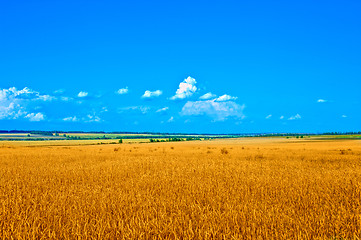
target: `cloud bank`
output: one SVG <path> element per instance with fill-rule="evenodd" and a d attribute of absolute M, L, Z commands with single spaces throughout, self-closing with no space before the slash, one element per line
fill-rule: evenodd
<path fill-rule="evenodd" d="M 211 117 L 215 121 L 223 121 L 231 117 L 236 118 L 244 118 L 243 111 L 246 105 L 240 105 L 232 101 L 224 102 L 218 102 L 214 100 L 208 100 L 204 101 L 189 101 L 182 107 L 181 115 L 186 116 L 196 116 L 205 115 Z"/>

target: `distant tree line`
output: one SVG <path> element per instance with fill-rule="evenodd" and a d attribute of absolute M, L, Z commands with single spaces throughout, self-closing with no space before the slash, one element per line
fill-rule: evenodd
<path fill-rule="evenodd" d="M 31 131 L 30 134 L 42 135 L 47 136 L 53 136 L 53 133 L 52 132 L 44 131 Z"/>
<path fill-rule="evenodd" d="M 361 130 L 360 132 L 328 132 L 322 134 L 324 135 L 352 135 L 361 134 Z"/>
<path fill-rule="evenodd" d="M 158 139 L 150 138 L 150 142 L 172 142 L 185 141 L 202 140 L 202 139 L 198 137 L 193 137 L 181 138 L 177 137 L 179 138 L 173 137 L 175 138 L 162 139 Z"/>

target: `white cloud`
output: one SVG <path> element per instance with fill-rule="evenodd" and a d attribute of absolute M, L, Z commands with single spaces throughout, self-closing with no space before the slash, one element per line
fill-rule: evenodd
<path fill-rule="evenodd" d="M 232 101 L 222 102 L 218 102 L 214 100 L 207 100 L 205 101 L 189 101 L 182 107 L 181 115 L 188 116 L 192 115 L 197 116 L 202 115 L 206 115 L 212 118 L 216 121 L 223 121 L 230 117 L 241 118 L 241 119 L 245 117 L 243 113 L 243 109 L 245 108 L 245 105 L 240 105 Z"/>
<path fill-rule="evenodd" d="M 215 98 L 218 96 L 214 94 L 213 94 L 210 92 L 209 92 L 205 94 L 200 97 L 199 98 L 199 99 L 204 100 L 213 99 L 211 98 Z"/>
<path fill-rule="evenodd" d="M 94 114 L 89 114 L 84 117 L 80 118 L 79 118 L 76 116 L 63 118 L 62 120 L 68 122 L 77 122 L 81 121 L 86 123 L 95 122 L 101 122 L 102 120 L 102 119 Z"/>
<path fill-rule="evenodd" d="M 347 115 L 343 115 L 340 117 L 344 118 L 347 118 Z"/>
<path fill-rule="evenodd" d="M 33 91 L 30 89 L 26 87 L 21 90 L 17 90 L 17 88 L 13 87 L 12 87 L 8 89 L 2 89 L 0 92 L 0 100 L 8 99 L 9 98 L 16 98 L 18 99 L 27 98 L 28 100 L 29 96 L 30 95 L 37 95 L 37 92 Z"/>
<path fill-rule="evenodd" d="M 281 120 L 284 119 L 284 116 L 281 116 L 280 118 Z"/>
<path fill-rule="evenodd" d="M 157 97 L 161 95 L 162 95 L 162 91 L 160 90 L 152 91 L 146 90 L 142 97 L 143 98 L 150 98 Z"/>
<path fill-rule="evenodd" d="M 35 113 L 37 114 L 33 113 L 30 113 L 26 115 L 25 118 L 29 118 L 30 121 L 39 121 L 44 120 L 45 116 L 41 113 Z"/>
<path fill-rule="evenodd" d="M 61 94 L 65 92 L 65 89 L 58 89 L 54 91 L 54 94 Z"/>
<path fill-rule="evenodd" d="M 69 117 L 63 118 L 63 121 L 76 122 L 80 120 L 75 116 L 73 117 Z"/>
<path fill-rule="evenodd" d="M 323 103 L 328 101 L 323 99 L 322 99 L 318 99 L 317 102 L 319 103 Z"/>
<path fill-rule="evenodd" d="M 189 76 L 189 77 L 179 84 L 179 88 L 177 90 L 175 95 L 170 98 L 172 100 L 179 99 L 183 99 L 191 96 L 197 91 L 197 87 L 194 85 L 197 83 L 195 79 Z"/>
<path fill-rule="evenodd" d="M 19 99 L 26 100 L 37 100 L 48 101 L 56 99 L 55 97 L 48 95 L 42 95 L 38 92 L 26 87 L 21 90 L 17 90 L 17 88 L 13 87 L 12 87 L 8 89 L 1 89 L 0 92 L 0 101 L 15 99 L 21 100 Z"/>
<path fill-rule="evenodd" d="M 130 106 L 128 107 L 120 108 L 119 111 L 121 112 L 133 110 L 134 111 L 139 111 L 144 114 L 148 113 L 148 112 L 150 109 L 150 107 L 144 106 Z"/>
<path fill-rule="evenodd" d="M 170 107 L 166 107 L 159 109 L 156 111 L 158 113 L 165 112 L 170 109 L 168 108 Z"/>
<path fill-rule="evenodd" d="M 298 114 L 297 114 L 293 116 L 292 115 L 289 119 L 288 117 L 288 120 L 292 120 L 301 119 L 301 116 Z"/>
<path fill-rule="evenodd" d="M 50 101 L 56 99 L 55 97 L 48 95 L 43 95 L 38 92 L 31 89 L 27 87 L 19 90 L 13 87 L 6 89 L 0 89 L 0 119 L 9 119 L 28 118 L 34 121 L 42 120 L 44 118 L 44 114 L 38 113 L 40 114 L 28 113 L 29 109 L 30 108 L 34 109 L 39 106 L 33 107 L 35 106 L 31 107 L 35 102 L 40 101 Z"/>
<path fill-rule="evenodd" d="M 89 114 L 87 115 L 88 119 L 87 118 L 86 122 L 100 122 L 101 120 L 101 118 L 95 115 L 91 115 Z"/>
<path fill-rule="evenodd" d="M 88 96 L 88 92 L 80 91 L 82 92 L 79 92 L 77 96 L 80 97 L 84 97 Z"/>
<path fill-rule="evenodd" d="M 117 94 L 122 95 L 123 94 L 127 94 L 128 92 L 128 87 L 124 87 L 126 88 L 122 88 L 117 91 Z"/>
<path fill-rule="evenodd" d="M 266 116 L 266 119 L 268 119 L 272 117 L 271 113 L 270 115 Z"/>
<path fill-rule="evenodd" d="M 59 98 L 63 101 L 69 101 L 73 100 L 73 98 L 64 96 L 63 96 Z"/>
<path fill-rule="evenodd" d="M 5 104 L 5 106 L 0 105 L 0 119 L 16 119 L 27 114 L 27 113 L 19 104 L 12 102 L 10 102 L 9 105 Z"/>
<path fill-rule="evenodd" d="M 39 99 L 43 101 L 51 101 L 57 99 L 53 96 L 47 95 L 39 95 Z"/>
<path fill-rule="evenodd" d="M 172 115 L 168 120 L 167 122 L 174 122 L 174 117 Z"/>
<path fill-rule="evenodd" d="M 231 96 L 229 95 L 225 94 L 215 99 L 215 101 L 222 102 L 224 101 L 235 100 L 238 98 L 236 97 Z"/>

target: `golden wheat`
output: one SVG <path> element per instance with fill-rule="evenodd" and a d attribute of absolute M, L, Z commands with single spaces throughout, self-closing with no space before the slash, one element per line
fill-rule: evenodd
<path fill-rule="evenodd" d="M 194 142 L 129 144 L 80 146 L 22 146 L 18 144 L 1 144 L 0 149 L 0 239 L 6 239 L 273 239 L 361 239 L 361 146 L 359 140 L 328 141 L 272 139 L 259 138 Z"/>

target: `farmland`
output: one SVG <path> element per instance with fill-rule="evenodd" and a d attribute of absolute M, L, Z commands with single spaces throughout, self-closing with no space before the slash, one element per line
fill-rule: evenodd
<path fill-rule="evenodd" d="M 194 141 L 117 144 L 113 139 L 100 141 L 114 144 L 98 144 L 100 140 L 6 141 L 0 142 L 0 239 L 33 239 L 75 239 L 258 239 L 361 239 L 361 140 L 332 138 L 322 136 L 306 138 L 258 138 L 216 139 L 209 141 Z"/>

